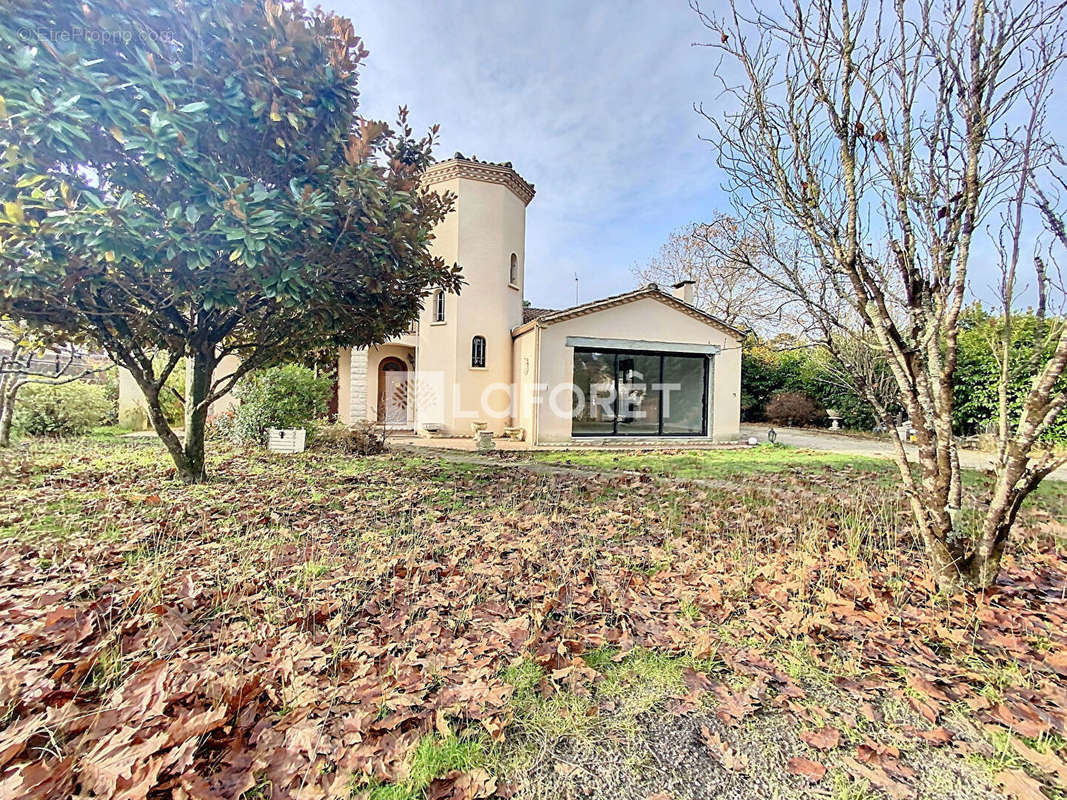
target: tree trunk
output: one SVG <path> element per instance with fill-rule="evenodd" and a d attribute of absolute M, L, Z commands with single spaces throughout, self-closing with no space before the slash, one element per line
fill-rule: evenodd
<path fill-rule="evenodd" d="M 964 574 L 967 585 L 974 589 L 985 589 L 993 586 L 999 574 L 1004 547 L 1004 542 L 995 545 L 987 555 L 980 549 L 971 556 L 965 566 Z"/>
<path fill-rule="evenodd" d="M 210 392 L 215 363 L 214 353 L 195 352 L 187 361 L 185 412 L 184 451 L 186 462 L 186 469 L 181 471 L 183 480 L 187 483 L 194 483 L 207 481 L 205 457 L 205 429 L 209 406 L 205 401 Z"/>
<path fill-rule="evenodd" d="M 13 423 L 15 401 L 18 387 L 14 384 L 14 378 L 5 377 L 0 384 L 0 448 L 6 448 L 10 446 L 10 436 Z"/>
<path fill-rule="evenodd" d="M 203 402 L 209 394 L 215 363 L 214 356 L 199 354 L 187 358 L 186 407 L 184 443 L 176 434 L 167 420 L 162 408 L 159 392 L 168 390 L 163 386 L 157 386 L 141 374 L 133 373 L 145 397 L 150 422 L 172 458 L 179 476 L 185 484 L 201 483 L 207 480 L 204 433 L 208 405 Z"/>

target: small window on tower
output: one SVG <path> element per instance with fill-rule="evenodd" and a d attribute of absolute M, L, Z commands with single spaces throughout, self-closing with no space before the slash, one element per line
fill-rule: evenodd
<path fill-rule="evenodd" d="M 477 368 L 484 368 L 486 365 L 486 341 L 484 337 L 480 336 L 475 336 L 472 340 L 472 353 L 471 366 Z"/>
<path fill-rule="evenodd" d="M 445 322 L 445 296 L 443 291 L 439 290 L 433 295 L 433 320 L 436 322 Z"/>
<path fill-rule="evenodd" d="M 518 264 L 517 255 L 512 253 L 510 259 L 509 284 L 518 286 Z"/>

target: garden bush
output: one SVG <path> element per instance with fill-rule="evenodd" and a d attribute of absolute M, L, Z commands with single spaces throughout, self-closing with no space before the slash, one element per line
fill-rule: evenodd
<path fill-rule="evenodd" d="M 963 435 L 983 434 L 995 430 L 998 416 L 998 386 L 1000 365 L 995 355 L 1003 332 L 1003 317 L 994 315 L 977 305 L 967 309 L 963 316 L 958 340 L 959 352 L 954 391 L 954 406 L 953 421 L 956 432 Z M 1011 428 L 1017 424 L 1025 397 L 1032 383 L 1031 365 L 1035 359 L 1042 362 L 1050 357 L 1056 337 L 1055 333 L 1064 322 L 1062 318 L 1041 319 L 1030 311 L 1013 315 L 1013 334 L 1011 344 L 1011 369 L 1009 373 L 1007 398 Z M 1062 413 L 1042 434 L 1041 441 L 1047 444 L 1060 445 L 1067 443 L 1067 413 Z M 1061 376 L 1057 389 L 1067 392 L 1067 376 Z"/>
<path fill-rule="evenodd" d="M 773 396 L 782 392 L 799 392 L 813 400 L 818 407 L 835 409 L 841 414 L 843 427 L 851 429 L 870 430 L 875 424 L 874 412 L 866 400 L 843 387 L 832 377 L 829 353 L 821 347 L 803 347 L 793 340 L 767 342 L 751 337 L 745 341 L 742 362 L 742 384 L 741 411 L 743 420 L 753 422 L 771 420 L 766 408 Z"/>
<path fill-rule="evenodd" d="M 779 392 L 772 396 L 766 407 L 766 415 L 769 421 L 779 425 L 796 426 L 811 426 L 821 423 L 826 417 L 825 411 L 809 396 L 801 392 Z"/>
<path fill-rule="evenodd" d="M 317 375 L 313 370 L 299 365 L 286 365 L 252 373 L 238 384 L 235 393 L 241 403 L 234 413 L 232 435 L 237 441 L 265 443 L 267 428 L 311 428 L 313 421 L 326 415 L 333 384 L 331 377 Z"/>
<path fill-rule="evenodd" d="M 16 404 L 14 427 L 24 434 L 42 436 L 70 436 L 83 434 L 98 426 L 105 424 L 112 414 L 113 408 L 104 385 L 77 381 L 63 384 L 28 384 L 20 390 Z"/>

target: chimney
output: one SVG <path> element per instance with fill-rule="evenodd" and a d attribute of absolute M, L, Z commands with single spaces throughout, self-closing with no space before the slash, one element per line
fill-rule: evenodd
<path fill-rule="evenodd" d="M 695 281 L 691 280 L 683 280 L 673 285 L 672 292 L 674 297 L 690 305 L 694 304 L 694 293 Z"/>

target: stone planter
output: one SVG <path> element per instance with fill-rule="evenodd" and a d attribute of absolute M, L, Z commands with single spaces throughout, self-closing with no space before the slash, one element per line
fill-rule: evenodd
<path fill-rule="evenodd" d="M 486 422 L 478 420 L 479 421 L 472 421 L 470 424 L 472 433 L 476 436 L 481 432 L 486 430 L 488 426 Z"/>
<path fill-rule="evenodd" d="M 503 437 L 519 441 L 524 441 L 524 429 L 521 427 L 504 427 Z"/>
<path fill-rule="evenodd" d="M 419 430 L 419 435 L 425 438 L 434 438 L 440 436 L 443 426 L 441 423 L 423 423 Z"/>
<path fill-rule="evenodd" d="M 480 430 L 475 434 L 476 449 L 479 451 L 487 451 L 495 449 L 492 432 L 487 430 Z"/>

